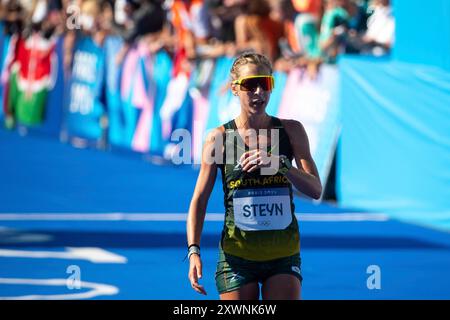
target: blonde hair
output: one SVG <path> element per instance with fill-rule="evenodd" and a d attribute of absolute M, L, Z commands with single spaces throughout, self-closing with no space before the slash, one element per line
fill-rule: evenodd
<path fill-rule="evenodd" d="M 258 53 L 250 52 L 245 52 L 238 56 L 233 63 L 230 73 L 231 73 L 232 80 L 235 80 L 239 78 L 239 70 L 241 66 L 248 64 L 254 64 L 258 66 L 263 66 L 267 68 L 269 71 L 271 75 L 273 71 L 272 65 L 269 59 L 264 55 Z"/>

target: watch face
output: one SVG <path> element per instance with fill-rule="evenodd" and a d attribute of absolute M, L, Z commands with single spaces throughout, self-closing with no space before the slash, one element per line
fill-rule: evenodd
<path fill-rule="evenodd" d="M 284 156 L 281 156 L 281 162 L 283 166 L 289 170 L 292 166 L 289 160 L 286 156 L 282 155 Z"/>
<path fill-rule="evenodd" d="M 282 175 L 286 175 L 289 170 L 288 168 L 284 167 L 282 167 L 278 172 L 282 174 Z"/>
<path fill-rule="evenodd" d="M 279 172 L 284 175 L 288 172 L 290 168 L 289 165 L 289 161 L 286 156 L 282 155 L 280 155 L 280 165 Z"/>

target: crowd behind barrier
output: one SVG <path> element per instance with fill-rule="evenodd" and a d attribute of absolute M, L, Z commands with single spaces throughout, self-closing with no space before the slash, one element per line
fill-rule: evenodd
<path fill-rule="evenodd" d="M 333 64 L 340 53 L 365 53 L 378 55 L 388 53 L 393 40 L 394 21 L 388 0 L 359 1 L 349 0 L 270 0 L 190 0 L 94 1 L 90 0 L 68 1 L 47 0 L 13 1 L 1 2 L 0 13 L 2 33 L 0 37 L 1 75 L 1 104 L 0 119 L 8 129 L 18 128 L 21 133 L 38 130 L 50 133 L 79 146 L 94 145 L 103 148 L 123 148 L 169 159 L 179 149 L 172 136 L 179 128 L 190 132 L 191 160 L 198 161 L 205 132 L 237 116 L 240 106 L 229 90 L 229 73 L 234 57 L 244 51 L 254 51 L 266 54 L 274 64 L 275 87 L 267 111 L 272 115 L 300 120 L 306 127 L 322 180 L 326 180 L 333 156 L 339 130 L 339 111 L 335 105 L 337 85 L 337 70 Z"/>

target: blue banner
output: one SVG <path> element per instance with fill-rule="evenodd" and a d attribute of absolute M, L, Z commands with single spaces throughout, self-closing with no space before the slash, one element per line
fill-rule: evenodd
<path fill-rule="evenodd" d="M 154 90 L 153 99 L 153 110 L 151 132 L 149 132 L 150 136 L 150 153 L 160 155 L 162 155 L 167 144 L 168 140 L 163 137 L 162 126 L 160 114 L 161 109 L 167 96 L 167 88 L 172 76 L 172 70 L 173 66 L 171 58 L 165 51 L 162 50 L 157 52 L 154 58 L 152 68 L 153 72 L 149 75 L 146 74 L 147 79 L 146 80 L 148 90 Z M 181 128 L 187 124 L 183 122 L 183 112 L 189 111 L 189 106 L 187 106 L 188 110 L 182 106 L 174 116 L 172 119 L 172 129 Z"/>
<path fill-rule="evenodd" d="M 121 70 L 122 65 L 117 64 L 116 57 L 123 44 L 123 42 L 121 38 L 117 36 L 111 36 L 106 38 L 104 46 L 105 50 L 105 56 L 106 72 L 105 76 L 106 90 L 106 100 L 108 112 L 108 121 L 109 125 L 108 130 L 108 137 L 110 145 L 124 147 L 129 146 L 124 139 L 124 128 L 125 124 L 123 118 L 121 107 L 120 82 L 122 69 Z"/>
<path fill-rule="evenodd" d="M 144 44 L 139 44 L 129 51 L 121 69 L 120 75 L 116 72 L 112 73 L 115 77 L 119 77 L 120 99 L 116 100 L 115 88 L 116 84 L 116 79 L 108 85 L 112 104 L 110 112 L 114 113 L 110 129 L 115 138 L 111 143 L 140 152 L 150 152 L 159 155 L 163 154 L 165 143 L 163 136 L 161 119 L 159 114 L 166 97 L 167 87 L 171 79 L 172 62 L 168 54 L 164 50 L 153 54 L 147 51 Z M 108 56 L 110 66 L 114 64 L 114 54 Z M 117 47 L 111 51 L 117 51 Z"/>
<path fill-rule="evenodd" d="M 7 35 L 1 34 L 0 37 L 0 120 L 2 123 L 4 118 L 5 98 L 5 87 L 7 83 L 6 79 L 4 79 L 4 74 L 6 66 L 6 58 L 10 49 L 10 41 L 11 37 Z M 3 30 L 3 23 L 0 23 L 0 30 Z"/>
<path fill-rule="evenodd" d="M 230 72 L 234 59 L 233 57 L 222 56 L 218 58 L 216 62 L 213 76 L 211 82 L 208 99 L 209 103 L 209 108 L 208 119 L 206 125 L 206 131 L 210 130 L 232 119 L 233 117 L 238 115 L 240 110 L 238 102 L 236 105 L 237 109 L 230 106 L 231 103 L 234 97 L 228 85 L 230 80 Z"/>
<path fill-rule="evenodd" d="M 73 60 L 72 77 L 70 82 L 69 99 L 67 109 L 67 128 L 69 136 L 74 136 L 91 140 L 99 140 L 102 136 L 103 132 L 100 122 L 101 118 L 105 113 L 105 105 L 100 101 L 104 82 L 104 74 L 105 66 L 103 49 L 96 44 L 90 37 L 82 37 L 77 41 L 74 53 Z"/>

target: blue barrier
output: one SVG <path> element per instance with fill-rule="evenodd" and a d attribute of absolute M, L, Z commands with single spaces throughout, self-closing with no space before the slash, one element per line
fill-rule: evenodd
<path fill-rule="evenodd" d="M 434 224 L 448 223 L 450 215 L 450 198 L 449 194 L 450 176 L 450 73 L 437 68 L 364 58 L 348 57 L 340 62 L 341 83 L 340 94 L 340 108 L 342 108 L 342 130 L 340 147 L 338 153 L 337 178 L 338 196 L 342 205 L 389 213 L 394 217 Z"/>
<path fill-rule="evenodd" d="M 446 0 L 432 0 L 428 1 L 418 0 L 412 0 L 404 1 L 399 0 L 393 1 L 395 20 L 396 18 L 396 29 L 395 44 L 393 52 L 394 58 L 400 61 L 421 64 L 437 66 L 450 71 L 450 1 Z"/>

